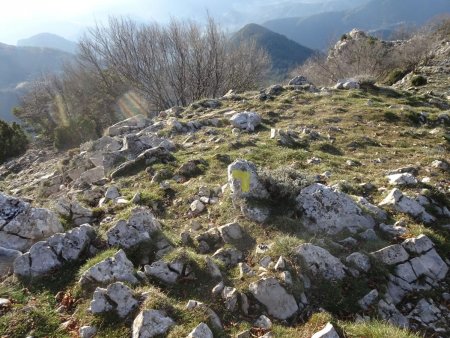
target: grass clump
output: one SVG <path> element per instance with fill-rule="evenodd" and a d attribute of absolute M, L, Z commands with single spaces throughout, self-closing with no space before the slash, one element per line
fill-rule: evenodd
<path fill-rule="evenodd" d="M 357 323 L 353 322 L 339 322 L 339 326 L 343 329 L 346 337 L 350 337 L 379 338 L 391 337 L 400 338 L 419 338 L 420 336 L 403 329 L 390 325 L 385 322 L 380 321 L 376 320 L 366 321 Z"/>
<path fill-rule="evenodd" d="M 420 75 L 415 75 L 411 80 L 411 84 L 414 86 L 419 87 L 417 86 L 422 86 L 427 84 L 427 80 L 424 76 Z"/>

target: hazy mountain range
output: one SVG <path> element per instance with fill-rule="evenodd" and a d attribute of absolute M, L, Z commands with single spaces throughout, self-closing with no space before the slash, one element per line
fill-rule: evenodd
<path fill-rule="evenodd" d="M 8 45 L 0 43 L 0 118 L 9 121 L 14 119 L 11 110 L 17 103 L 17 98 L 23 91 L 26 87 L 26 82 L 34 79 L 47 72 L 56 72 L 61 70 L 63 63 L 71 59 L 73 55 L 60 50 L 40 47 L 20 47 Z"/>
<path fill-rule="evenodd" d="M 49 48 L 60 50 L 69 53 L 76 54 L 77 46 L 76 42 L 68 40 L 62 37 L 55 34 L 47 33 L 40 33 L 29 38 L 18 40 L 17 46 L 36 47 L 40 47 Z"/>
<path fill-rule="evenodd" d="M 356 8 L 344 11 L 325 12 L 307 17 L 294 17 L 271 20 L 264 23 L 264 26 L 310 48 L 317 49 L 324 49 L 328 47 L 330 43 L 334 43 L 340 36 L 354 28 L 376 31 L 388 30 L 394 28 L 401 23 L 413 26 L 419 26 L 439 15 L 450 14 L 450 0 L 373 0 Z"/>
<path fill-rule="evenodd" d="M 272 77 L 276 78 L 279 77 L 283 78 L 286 74 L 288 72 L 308 59 L 314 52 L 314 51 L 295 42 L 280 34 L 272 32 L 271 30 L 256 24 L 248 24 L 232 36 L 232 40 L 238 43 L 244 41 L 254 40 L 258 45 L 266 50 L 272 62 Z"/>

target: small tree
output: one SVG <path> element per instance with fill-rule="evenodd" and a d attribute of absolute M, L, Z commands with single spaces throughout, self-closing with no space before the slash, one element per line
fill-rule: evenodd
<path fill-rule="evenodd" d="M 1 120 L 0 121 L 0 163 L 4 162 L 8 159 L 12 157 L 21 155 L 26 149 L 28 144 L 28 140 L 23 130 L 17 123 L 13 122 L 11 125 Z"/>

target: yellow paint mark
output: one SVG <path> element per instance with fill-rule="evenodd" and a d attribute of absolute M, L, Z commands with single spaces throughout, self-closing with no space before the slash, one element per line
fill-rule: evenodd
<path fill-rule="evenodd" d="M 247 171 L 237 170 L 233 170 L 232 173 L 233 180 L 234 179 L 240 180 L 241 184 L 241 191 L 245 193 L 250 191 L 250 173 Z"/>

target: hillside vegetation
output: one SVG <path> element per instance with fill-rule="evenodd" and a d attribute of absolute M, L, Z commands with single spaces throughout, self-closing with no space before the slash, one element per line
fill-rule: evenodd
<path fill-rule="evenodd" d="M 146 45 L 176 47 L 186 32 L 191 39 L 180 51 L 199 52 L 198 44 L 210 46 L 221 36 L 211 24 L 208 36 L 196 35 L 198 27 L 173 22 L 168 31 L 159 26 L 137 27 L 132 22 L 115 20 L 111 27 L 94 31 L 94 40 L 84 40 L 86 68 L 74 68 L 61 79 L 48 79 L 51 86 L 35 88 L 57 90 L 45 105 L 34 105 L 28 118 L 54 132 L 54 140 L 72 149 L 65 151 L 32 144 L 25 154 L 0 165 L 0 335 L 7 337 L 188 337 L 338 337 L 445 337 L 450 330 L 450 162 L 450 126 L 447 60 L 450 55 L 447 20 L 432 29 L 429 49 L 403 71 L 388 77 L 392 84 L 359 74 L 393 46 L 355 29 L 342 38 L 321 65 L 349 77 L 319 87 L 299 73 L 286 84 L 275 84 L 261 90 L 225 90 L 226 82 L 211 82 L 211 77 L 177 77 L 192 86 L 187 93 L 166 79 L 178 73 L 166 68 L 159 83 L 171 89 L 168 98 L 179 105 L 170 107 L 169 101 L 151 101 L 156 111 L 140 106 L 142 113 L 123 119 L 108 110 L 125 92 L 128 104 L 138 105 L 136 97 L 128 91 L 133 83 L 142 96 L 154 77 L 136 77 L 135 63 Z M 255 67 L 267 67 L 265 54 L 254 46 L 240 46 L 237 54 L 200 54 L 201 65 L 209 67 L 211 59 L 237 62 L 239 73 L 250 59 L 228 58 L 251 52 L 261 60 Z M 349 51 L 362 50 L 366 60 L 343 67 Z M 122 59 L 120 49 L 109 51 L 110 46 L 139 47 L 140 53 Z M 95 68 L 98 56 L 109 52 L 109 68 Z M 372 77 L 389 69 L 389 62 L 373 69 Z M 180 53 L 157 53 L 149 57 L 174 56 L 177 61 Z M 140 41 L 135 45 L 121 38 L 129 34 Z M 89 114 L 93 111 L 101 112 L 94 126 Z M 96 86 L 111 96 L 102 97 Z M 197 75 L 211 69 L 199 67 Z M 238 75 L 233 83 L 243 84 Z"/>

